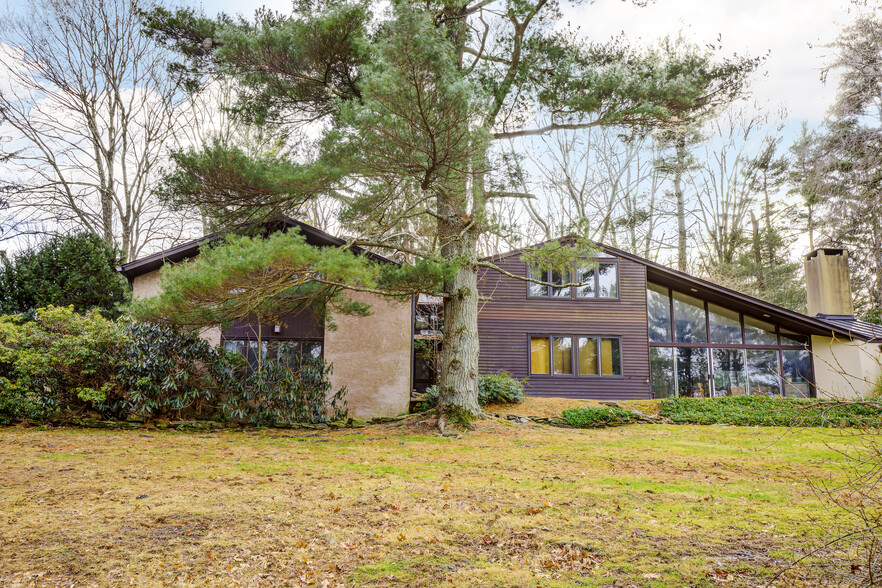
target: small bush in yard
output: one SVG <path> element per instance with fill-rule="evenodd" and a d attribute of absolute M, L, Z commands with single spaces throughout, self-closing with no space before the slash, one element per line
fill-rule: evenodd
<path fill-rule="evenodd" d="M 590 407 L 582 407 L 563 410 L 562 415 L 563 419 L 570 425 L 577 428 L 593 428 L 609 426 L 620 426 L 629 424 L 635 421 L 635 417 L 631 412 L 615 407 L 604 407 L 600 408 Z"/>
<path fill-rule="evenodd" d="M 33 321 L 21 315 L 0 315 L 0 413 L 6 421 L 17 418 L 46 418 L 60 411 L 76 408 L 97 408 L 119 391 L 116 378 L 117 357 L 129 342 L 128 337 L 116 322 L 107 320 L 96 309 L 84 314 L 76 314 L 72 306 L 43 308 L 36 310 Z"/>
<path fill-rule="evenodd" d="M 233 390 L 240 384 L 233 372 L 238 363 L 244 363 L 244 358 L 214 347 L 193 332 L 187 332 L 169 326 L 123 319 L 124 329 L 131 339 L 131 343 L 124 349 L 117 374 L 123 391 L 116 400 L 108 405 L 115 417 L 124 418 L 130 414 L 147 418 L 154 417 L 173 416 L 178 419 L 213 419 L 218 413 L 218 398 L 228 390 Z"/>
<path fill-rule="evenodd" d="M 493 404 L 516 404 L 522 402 L 524 397 L 524 388 L 526 381 L 513 378 L 505 369 L 494 373 L 479 377 L 478 386 L 478 400 L 480 405 Z M 424 409 L 435 407 L 438 401 L 439 391 L 438 386 L 434 385 L 426 389 L 426 393 L 423 405 Z"/>
<path fill-rule="evenodd" d="M 698 398 L 669 398 L 662 401 L 659 414 L 676 423 L 705 424 L 725 424 L 751 426 L 802 426 L 825 427 L 854 427 L 861 428 L 882 426 L 882 402 L 859 401 L 855 402 L 812 399 L 796 399 L 776 398 L 754 395 L 702 399 Z"/>
<path fill-rule="evenodd" d="M 259 370 L 242 375 L 241 384 L 231 389 L 221 407 L 225 417 L 260 426 L 273 425 L 290 425 L 296 423 L 313 423 L 344 418 L 346 414 L 345 386 L 331 396 L 332 386 L 328 377 L 332 372 L 332 366 L 320 358 L 305 355 L 301 357 L 295 355 L 291 347 L 284 347 L 279 345 L 279 361 L 266 361 Z"/>
<path fill-rule="evenodd" d="M 478 396 L 479 404 L 483 405 L 495 403 L 500 404 L 516 404 L 522 402 L 524 397 L 524 381 L 513 378 L 506 370 L 501 371 L 480 377 L 478 383 Z"/>

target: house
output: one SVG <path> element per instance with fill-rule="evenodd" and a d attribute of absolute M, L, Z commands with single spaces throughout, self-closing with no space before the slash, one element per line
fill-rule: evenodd
<path fill-rule="evenodd" d="M 882 327 L 855 320 L 848 277 L 847 252 L 841 249 L 818 249 L 805 259 L 809 315 L 794 312 L 688 275 L 612 247 L 598 244 L 601 254 L 585 269 L 575 265 L 568 272 L 527 266 L 518 250 L 487 259 L 513 274 L 554 284 L 579 283 L 584 285 L 558 288 L 513 279 L 488 268 L 479 278 L 480 292 L 485 301 L 479 311 L 480 367 L 481 374 L 505 369 L 518 378 L 529 378 L 527 390 L 530 395 L 615 400 L 679 396 L 702 397 L 748 394 L 794 397 L 832 396 L 851 397 L 868 395 L 882 374 L 879 358 Z"/>
<path fill-rule="evenodd" d="M 851 397 L 868 395 L 882 375 L 879 357 L 882 327 L 854 319 L 846 250 L 821 248 L 806 256 L 809 315 L 794 312 L 691 276 L 609 246 L 598 244 L 600 254 L 588 264 L 573 264 L 569 273 L 538 267 L 528 267 L 518 250 L 488 258 L 509 273 L 553 284 L 580 283 L 560 288 L 515 279 L 486 268 L 479 276 L 481 303 L 478 320 L 481 353 L 479 367 L 482 375 L 505 369 L 517 378 L 528 378 L 529 395 L 616 400 L 680 396 L 703 397 L 749 394 L 795 397 L 833 396 Z M 371 316 L 336 316 L 336 331 L 306 313 L 285 317 L 279 324 L 261 325 L 238 321 L 225 330 L 213 329 L 203 335 L 210 341 L 255 359 L 259 349 L 271 354 L 273 346 L 282 341 L 294 342 L 302 352 L 319 355 L 333 365 L 333 390 L 346 385 L 349 412 L 363 418 L 395 415 L 407 411 L 412 390 L 430 386 L 436 374 L 442 331 L 441 298 L 421 295 L 408 304 L 357 292 L 350 295 L 371 305 Z M 167 263 L 181 263 L 199 254 L 200 245 L 220 237 L 212 234 L 120 266 L 137 298 L 160 293 L 159 270 Z M 314 247 L 341 246 L 345 241 L 303 223 L 285 219 L 280 229 L 297 228 Z M 372 253 L 361 252 L 385 263 L 390 261 Z"/>
<path fill-rule="evenodd" d="M 296 345 L 300 352 L 323 357 L 326 362 L 333 364 L 333 372 L 330 379 L 334 392 L 344 385 L 347 389 L 347 406 L 350 414 L 362 418 L 396 415 L 408 411 L 410 401 L 412 370 L 411 362 L 412 346 L 413 303 L 385 299 L 369 293 L 349 292 L 350 298 L 370 304 L 372 314 L 368 317 L 340 315 L 334 317 L 337 328 L 333 331 L 309 312 L 284 317 L 278 324 L 261 325 L 238 320 L 225 330 L 214 328 L 203 333 L 203 337 L 212 343 L 243 354 L 251 361 L 255 361 L 259 348 L 264 353 L 272 353 L 274 346 L 283 341 Z M 159 276 L 161 268 L 168 263 L 181 263 L 198 255 L 201 246 L 217 239 L 221 236 L 215 233 L 128 263 L 117 269 L 128 279 L 134 297 L 152 297 L 161 291 Z M 344 241 L 314 227 L 286 218 L 281 223 L 280 230 L 297 229 L 305 236 L 308 243 L 317 247 L 345 245 Z M 380 261 L 393 263 L 383 257 L 370 253 L 364 253 Z"/>

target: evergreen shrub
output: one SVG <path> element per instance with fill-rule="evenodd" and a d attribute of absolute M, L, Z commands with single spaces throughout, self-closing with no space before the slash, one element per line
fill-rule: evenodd
<path fill-rule="evenodd" d="M 620 426 L 629 424 L 635 421 L 635 417 L 631 412 L 615 407 L 581 407 L 577 408 L 566 409 L 562 413 L 562 418 L 570 425 L 577 428 L 595 428 L 611 426 Z"/>
<path fill-rule="evenodd" d="M 722 424 L 753 426 L 785 426 L 840 427 L 873 428 L 882 426 L 882 401 L 842 401 L 818 399 L 798 399 L 778 398 L 756 395 L 737 396 L 703 399 L 699 398 L 669 398 L 662 401 L 659 414 L 676 423 L 701 424 L 705 425 Z"/>
<path fill-rule="evenodd" d="M 32 315 L 0 315 L 0 425 L 24 419 L 43 419 L 95 413 L 104 418 L 125 419 L 131 417 L 183 420 L 231 419 L 257 425 L 289 424 L 297 422 L 319 422 L 345 415 L 345 388 L 331 395 L 331 367 L 320 358 L 292 356 L 292 350 L 282 351 L 277 361 L 265 361 L 260 370 L 250 370 L 244 357 L 210 345 L 193 332 L 184 332 L 169 326 L 132 321 L 129 317 L 110 321 L 95 310 L 78 315 L 72 306 L 39 308 Z"/>
<path fill-rule="evenodd" d="M 519 380 L 513 377 L 505 369 L 497 372 L 479 377 L 478 384 L 478 400 L 480 405 L 493 404 L 516 404 L 522 402 L 524 397 L 524 388 L 527 380 Z M 436 384 L 426 389 L 423 404 L 424 409 L 432 408 L 437 405 L 439 390 Z"/>

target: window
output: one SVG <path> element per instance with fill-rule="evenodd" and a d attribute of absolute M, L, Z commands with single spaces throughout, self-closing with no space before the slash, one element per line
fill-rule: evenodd
<path fill-rule="evenodd" d="M 743 395 L 747 392 L 746 383 L 745 356 L 743 349 L 711 349 L 711 355 L 713 364 L 714 386 L 714 396 L 734 396 Z"/>
<path fill-rule="evenodd" d="M 746 315 L 745 314 L 744 319 L 746 343 L 758 345 L 777 345 L 777 338 L 774 325 Z"/>
<path fill-rule="evenodd" d="M 780 396 L 780 372 L 778 364 L 778 350 L 772 350 L 748 349 L 747 354 L 748 388 L 750 394 L 772 396 Z"/>
<path fill-rule="evenodd" d="M 812 367 L 810 352 L 806 349 L 784 349 L 782 352 L 783 363 L 782 368 L 782 374 L 784 381 L 784 396 L 799 398 L 807 398 L 811 396 Z"/>
<path fill-rule="evenodd" d="M 808 338 L 807 336 L 794 333 L 785 329 L 780 329 L 781 346 L 792 346 L 807 347 L 808 343 Z"/>
<path fill-rule="evenodd" d="M 572 269 L 553 269 L 547 270 L 535 265 L 528 266 L 528 275 L 530 279 L 560 285 L 575 282 L 582 284 L 574 288 L 568 287 L 557 287 L 529 282 L 528 287 L 528 297 L 572 298 L 574 294 L 576 298 L 584 299 L 605 298 L 618 299 L 618 264 L 614 262 L 601 262 L 590 268 L 576 268 L 575 273 Z"/>
<path fill-rule="evenodd" d="M 560 285 L 570 283 L 572 283 L 572 279 L 571 272 L 567 270 L 564 271 L 553 269 L 549 273 L 549 278 L 547 281 L 553 284 Z M 562 288 L 552 288 L 551 295 L 552 297 L 563 298 L 572 298 L 571 294 L 570 287 L 566 287 Z"/>
<path fill-rule="evenodd" d="M 553 284 L 561 285 L 572 282 L 572 272 L 569 270 L 554 269 L 548 270 L 543 269 L 536 265 L 529 266 L 529 278 L 535 280 L 541 281 Z M 550 296 L 556 298 L 571 298 L 572 296 L 570 287 L 557 288 L 542 284 L 538 284 L 531 282 L 528 285 L 529 296 L 534 297 L 546 297 Z"/>
<path fill-rule="evenodd" d="M 577 276 L 579 281 L 582 285 L 577 288 L 576 294 L 578 298 L 595 298 L 597 294 L 596 285 L 595 268 L 587 269 L 577 268 Z"/>
<path fill-rule="evenodd" d="M 742 344 L 742 337 L 740 315 L 737 311 L 733 311 L 710 303 L 708 306 L 710 330 L 710 342 L 720 344 Z"/>
<path fill-rule="evenodd" d="M 674 349 L 670 347 L 650 347 L 650 354 L 651 380 L 651 387 L 654 398 L 666 398 L 676 396 L 676 390 L 674 374 Z"/>
<path fill-rule="evenodd" d="M 573 372 L 573 362 L 572 337 L 553 337 L 553 346 L 554 374 L 559 375 L 571 375 Z"/>
<path fill-rule="evenodd" d="M 225 339 L 222 346 L 228 351 L 245 356 L 250 371 L 255 371 L 260 364 L 269 361 L 280 361 L 292 369 L 298 369 L 302 357 L 321 358 L 323 353 L 323 343 L 318 340 L 279 340 Z"/>
<path fill-rule="evenodd" d="M 666 288 L 649 282 L 647 292 L 647 300 L 649 327 L 649 338 L 651 342 L 669 342 L 672 340 L 671 329 L 671 304 L 669 290 Z"/>
<path fill-rule="evenodd" d="M 597 344 L 597 338 L 581 337 L 578 340 L 579 370 L 579 375 L 600 375 L 598 358 L 599 354 Z"/>
<path fill-rule="evenodd" d="M 673 308 L 675 341 L 679 343 L 692 343 L 707 342 L 707 332 L 704 305 L 703 301 L 685 294 L 673 292 Z"/>
<path fill-rule="evenodd" d="M 617 263 L 599 263 L 595 271 L 597 278 L 597 298 L 618 298 L 618 292 Z"/>
<path fill-rule="evenodd" d="M 579 298 L 618 298 L 618 264 L 614 262 L 601 262 L 590 268 L 582 268 L 578 269 L 577 276 L 583 285 L 576 288 L 576 296 Z"/>
<path fill-rule="evenodd" d="M 709 374 L 707 348 L 682 347 L 676 349 L 677 392 L 680 397 L 709 397 Z"/>
<path fill-rule="evenodd" d="M 531 282 L 528 285 L 529 296 L 534 297 L 547 297 L 549 292 L 549 287 L 546 285 L 538 284 Z M 547 271 L 542 270 L 539 266 L 531 265 L 529 268 L 529 278 L 535 280 L 546 282 L 548 281 Z"/>
<path fill-rule="evenodd" d="M 602 375 L 608 375 L 621 376 L 621 364 L 620 341 L 618 338 L 601 338 Z"/>
<path fill-rule="evenodd" d="M 548 337 L 531 337 L 531 374 L 550 374 L 550 350 Z"/>
<path fill-rule="evenodd" d="M 539 375 L 622 376 L 621 355 L 621 340 L 617 337 L 604 337 L 554 335 L 550 336 L 530 336 L 530 373 Z"/>

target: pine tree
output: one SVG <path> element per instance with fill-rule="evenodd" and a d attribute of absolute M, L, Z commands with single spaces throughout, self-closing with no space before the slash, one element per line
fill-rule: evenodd
<path fill-rule="evenodd" d="M 488 210 L 492 200 L 518 196 L 498 142 L 607 124 L 646 130 L 680 112 L 738 92 L 758 61 L 739 57 L 716 61 L 711 53 L 679 54 L 675 46 L 636 51 L 621 38 L 605 43 L 582 42 L 573 31 L 558 27 L 562 5 L 555 0 L 479 0 L 378 3 L 302 0 L 290 17 L 261 11 L 254 22 L 204 18 L 190 10 L 155 10 L 144 16 L 153 33 L 188 59 L 178 67 L 196 76 L 211 74 L 232 77 L 240 84 L 236 115 L 286 134 L 289 146 L 319 133 L 310 151 L 247 159 L 234 146 L 217 144 L 177 159 L 178 169 L 165 183 L 166 194 L 187 204 L 266 213 L 294 209 L 316 198 L 336 198 L 340 205 L 340 224 L 353 243 L 405 261 L 437 266 L 439 279 L 429 291 L 443 296 L 445 322 L 439 405 L 443 416 L 468 420 L 478 412 L 478 270 L 496 267 L 478 256 L 479 238 L 500 230 Z M 525 260 L 555 267 L 569 263 L 588 250 L 584 241 L 574 248 L 551 245 L 525 254 Z M 193 178 L 209 178 L 207 187 Z"/>

